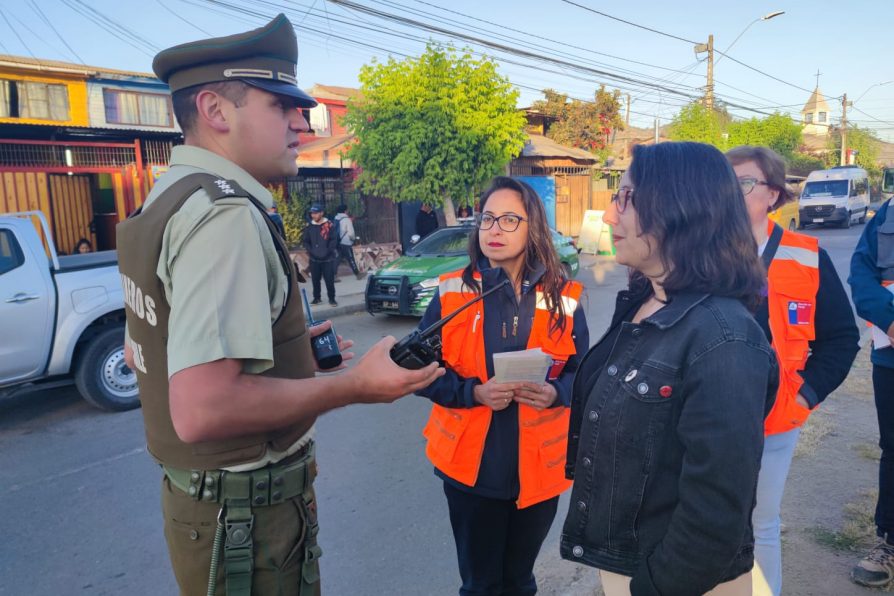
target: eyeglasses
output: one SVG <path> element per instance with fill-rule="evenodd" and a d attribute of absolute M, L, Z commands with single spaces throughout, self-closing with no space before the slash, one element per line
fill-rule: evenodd
<path fill-rule="evenodd" d="M 513 214 L 506 214 L 496 217 L 490 214 L 485 213 L 478 216 L 478 227 L 482 230 L 490 230 L 496 222 L 502 231 L 507 232 L 513 232 L 517 230 L 521 222 L 528 221 L 526 218 Z"/>
<path fill-rule="evenodd" d="M 765 181 L 761 181 L 755 178 L 751 177 L 744 177 L 738 179 L 740 187 L 744 195 L 750 194 L 754 188 L 758 185 L 771 186 Z"/>
<path fill-rule="evenodd" d="M 618 189 L 618 191 L 611 196 L 611 202 L 615 203 L 618 213 L 623 213 L 626 209 L 628 204 L 633 202 L 635 193 L 634 189 L 625 186 Z"/>

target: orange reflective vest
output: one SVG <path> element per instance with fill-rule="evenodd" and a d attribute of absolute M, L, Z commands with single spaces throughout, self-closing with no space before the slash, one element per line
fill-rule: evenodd
<path fill-rule="evenodd" d="M 780 370 L 779 387 L 774 405 L 765 421 L 765 435 L 782 433 L 801 426 L 810 415 L 810 410 L 798 404 L 796 398 L 804 381 L 798 372 L 804 369 L 809 353 L 809 342 L 815 338 L 816 297 L 819 287 L 819 252 L 818 241 L 812 237 L 783 230 L 781 241 L 770 265 L 768 273 L 768 295 L 769 325 L 773 339 L 772 344 L 777 356 Z M 768 234 L 772 234 L 775 224 L 771 220 L 768 227 Z"/>
<path fill-rule="evenodd" d="M 516 505 L 521 509 L 556 496 L 572 485 L 564 476 L 570 411 L 565 407 L 554 407 L 541 411 L 519 403 L 519 476 L 520 490 Z M 469 486 L 475 486 L 493 411 L 484 405 L 467 408 L 448 408 L 435 404 L 423 433 L 427 440 L 426 454 L 435 467 L 454 480 Z M 479 302 L 461 313 L 442 328 L 443 358 L 449 368 L 464 378 L 479 378 L 483 384 L 488 380 L 483 328 L 483 303 Z M 550 316 L 538 285 L 535 312 L 527 348 L 539 347 L 553 357 L 555 364 L 550 373 L 553 379 L 576 350 L 572 335 L 573 316 L 583 289 L 578 282 L 569 282 L 561 294 L 567 322 L 564 331 L 549 333 Z M 462 270 L 440 276 L 439 291 L 442 313 L 450 313 L 476 296 L 461 280 Z"/>

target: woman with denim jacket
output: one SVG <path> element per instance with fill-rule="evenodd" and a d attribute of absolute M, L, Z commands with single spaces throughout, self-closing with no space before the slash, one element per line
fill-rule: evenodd
<path fill-rule="evenodd" d="M 753 548 L 751 517 L 763 443 L 763 421 L 775 395 L 778 372 L 775 358 L 764 335 L 748 309 L 758 303 L 764 276 L 736 177 L 722 154 L 711 146 L 694 143 L 667 143 L 638 147 L 603 220 L 611 225 L 618 263 L 631 267 L 629 289 L 619 293 L 611 326 L 581 361 L 572 389 L 572 407 L 566 472 L 574 482 L 561 540 L 562 557 L 598 568 L 606 595 L 750 595 Z"/>

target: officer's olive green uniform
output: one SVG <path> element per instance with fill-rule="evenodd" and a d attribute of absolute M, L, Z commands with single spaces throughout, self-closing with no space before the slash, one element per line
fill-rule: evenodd
<path fill-rule="evenodd" d="M 212 566 L 217 595 L 319 594 L 316 505 L 312 485 L 315 475 L 313 418 L 291 427 L 226 440 L 194 444 L 183 443 L 174 431 L 168 400 L 168 378 L 179 370 L 225 358 L 243 360 L 243 372 L 285 378 L 312 377 L 314 368 L 307 327 L 298 293 L 297 274 L 285 246 L 264 211 L 273 203 L 269 192 L 240 167 L 215 154 L 196 147 L 175 147 L 169 172 L 155 185 L 142 210 L 118 226 L 118 250 L 127 314 L 127 341 L 134 352 L 149 451 L 163 466 L 162 502 L 166 537 L 175 574 L 182 594 L 206 595 Z M 156 58 L 155 71 L 175 89 L 209 82 L 255 76 L 264 78 L 259 87 L 303 99 L 308 96 L 282 86 L 289 76 L 275 71 L 291 63 L 293 80 L 297 50 L 292 27 L 282 15 L 265 27 L 242 35 L 194 43 L 164 51 Z M 253 60 L 255 50 L 264 56 Z M 208 64 L 211 57 L 224 60 Z"/>

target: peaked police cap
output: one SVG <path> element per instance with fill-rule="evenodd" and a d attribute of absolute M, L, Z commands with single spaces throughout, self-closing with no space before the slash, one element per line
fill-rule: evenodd
<path fill-rule="evenodd" d="M 190 42 L 166 49 L 157 54 L 153 62 L 153 70 L 160 80 L 168 84 L 172 92 L 206 83 L 239 80 L 274 94 L 287 96 L 297 99 L 301 107 L 313 107 L 318 104 L 312 97 L 299 88 L 296 77 L 298 52 L 296 36 L 292 25 L 284 14 L 280 14 L 263 27 L 239 34 Z"/>

